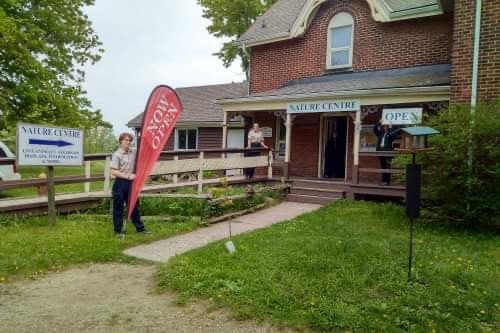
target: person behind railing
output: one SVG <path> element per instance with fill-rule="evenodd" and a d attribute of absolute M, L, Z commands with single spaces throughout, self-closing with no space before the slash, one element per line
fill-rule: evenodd
<path fill-rule="evenodd" d="M 263 134 L 259 127 L 259 123 L 254 123 L 253 128 L 249 131 L 248 136 L 248 148 L 269 148 L 265 144 Z M 255 172 L 255 168 L 248 168 L 244 170 L 245 177 L 248 179 L 253 179 Z M 245 153 L 245 157 L 259 156 L 261 152 L 251 152 Z"/>
<path fill-rule="evenodd" d="M 378 140 L 376 148 L 377 151 L 393 151 L 393 141 L 399 138 L 400 134 L 398 129 L 393 130 L 391 125 L 382 124 L 382 119 L 374 126 L 373 131 Z M 386 170 L 391 168 L 392 157 L 379 156 L 380 165 L 382 169 Z M 382 172 L 382 185 L 390 185 L 391 181 L 391 174 Z"/>
<path fill-rule="evenodd" d="M 123 212 L 125 203 L 128 202 L 132 182 L 135 178 L 134 167 L 136 155 L 136 151 L 130 147 L 133 141 L 133 135 L 129 133 L 122 133 L 119 137 L 120 148 L 112 155 L 111 168 L 111 175 L 116 178 L 114 182 L 112 190 L 113 200 L 113 221 L 115 234 L 121 235 L 123 231 Z M 131 219 L 138 233 L 149 234 L 140 218 L 139 202 L 137 202 L 132 212 Z"/>

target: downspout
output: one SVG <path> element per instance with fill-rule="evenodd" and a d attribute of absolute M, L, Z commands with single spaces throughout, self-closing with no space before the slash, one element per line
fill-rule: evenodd
<path fill-rule="evenodd" d="M 474 39 L 473 63 L 472 76 L 471 104 L 471 114 L 474 115 L 476 110 L 477 104 L 477 92 L 478 80 L 479 64 L 480 50 L 481 24 L 482 0 L 476 0 L 475 28 Z"/>
<path fill-rule="evenodd" d="M 475 116 L 477 105 L 478 76 L 479 72 L 480 45 L 481 29 L 482 0 L 476 0 L 475 19 L 474 39 L 473 60 L 471 91 L 471 112 L 470 110 L 471 117 L 469 138 L 468 161 L 469 176 L 468 183 L 468 191 L 470 197 L 472 190 L 472 183 L 471 181 L 473 169 L 474 154 L 473 141 L 473 130 L 475 123 Z M 467 212 L 470 212 L 470 202 L 467 200 Z"/>
<path fill-rule="evenodd" d="M 468 164 L 469 168 L 472 168 L 473 160 L 472 129 L 474 124 L 474 119 L 476 111 L 477 105 L 477 98 L 478 80 L 479 68 L 480 48 L 481 24 L 482 0 L 476 0 L 475 21 L 474 39 L 473 62 L 472 76 L 471 91 L 471 126 L 469 148 L 469 155 Z"/>
<path fill-rule="evenodd" d="M 251 61 L 249 52 L 248 51 L 244 43 L 242 43 L 242 48 L 241 46 L 243 53 L 247 56 L 248 62 L 248 66 L 246 71 L 247 87 L 247 96 L 249 96 L 251 91 L 250 88 L 250 82 L 251 66 L 250 61 Z"/>

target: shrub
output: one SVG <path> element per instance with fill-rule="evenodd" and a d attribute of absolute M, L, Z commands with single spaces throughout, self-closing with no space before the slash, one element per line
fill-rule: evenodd
<path fill-rule="evenodd" d="M 462 106 L 454 106 L 430 118 L 428 125 L 439 130 L 440 134 L 431 138 L 430 143 L 434 150 L 420 156 L 423 167 L 424 179 L 423 193 L 424 203 L 436 217 L 442 218 L 470 225 L 484 224 L 492 222 L 498 222 L 500 209 L 500 102 L 480 105 L 472 117 L 470 107 Z M 472 166 L 469 166 L 469 151 L 471 147 L 473 153 Z"/>

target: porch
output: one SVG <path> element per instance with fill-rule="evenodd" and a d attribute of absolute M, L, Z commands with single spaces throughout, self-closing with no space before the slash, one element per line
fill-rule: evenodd
<path fill-rule="evenodd" d="M 376 149 L 378 140 L 373 131 L 375 125 L 387 114 L 394 116 L 383 120 L 393 125 L 406 127 L 420 122 L 423 115 L 433 114 L 447 108 L 449 103 L 449 65 L 432 65 L 399 69 L 326 75 L 289 81 L 284 87 L 271 91 L 259 92 L 244 96 L 220 100 L 224 113 L 223 129 L 227 127 L 228 121 L 235 115 L 244 116 L 250 123 L 257 122 L 263 129 L 266 145 L 275 149 L 273 176 L 284 179 L 291 184 L 290 199 L 310 200 L 312 196 L 324 201 L 336 196 L 352 198 L 367 196 L 377 196 L 399 198 L 405 198 L 404 170 L 392 167 L 388 160 L 396 155 L 393 151 L 381 152 Z M 382 175 L 391 175 L 392 186 L 382 186 Z M 398 143 L 394 140 L 392 147 L 397 149 Z M 222 139 L 225 145 L 227 128 Z M 396 114 L 407 114 L 397 119 Z"/>

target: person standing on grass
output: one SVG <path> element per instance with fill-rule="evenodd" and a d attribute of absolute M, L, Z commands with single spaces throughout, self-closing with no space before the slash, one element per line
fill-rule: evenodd
<path fill-rule="evenodd" d="M 399 138 L 399 129 L 391 130 L 391 126 L 382 124 L 382 119 L 374 126 L 373 131 L 378 140 L 376 148 L 377 151 L 393 151 L 393 141 Z M 390 169 L 391 167 L 392 157 L 380 156 L 379 157 L 381 169 Z M 391 181 L 391 173 L 382 173 L 382 185 L 390 185 Z"/>
<path fill-rule="evenodd" d="M 268 148 L 264 143 L 264 139 L 263 134 L 259 127 L 259 123 L 254 123 L 253 128 L 249 131 L 248 136 L 248 148 Z M 247 179 L 250 179 L 254 177 L 255 172 L 255 168 L 249 168 L 245 169 L 245 175 Z M 251 152 L 246 154 L 246 156 L 258 156 L 261 154 L 258 152 Z"/>
<path fill-rule="evenodd" d="M 115 234 L 120 235 L 123 231 L 123 212 L 125 203 L 128 202 L 132 182 L 135 178 L 134 169 L 136 154 L 135 150 L 130 147 L 133 141 L 133 135 L 129 133 L 122 133 L 119 137 L 119 149 L 112 155 L 111 168 L 111 174 L 115 179 L 112 190 L 113 200 L 113 221 Z M 140 218 L 139 203 L 137 202 L 131 214 L 131 219 L 138 233 L 149 234 Z"/>

